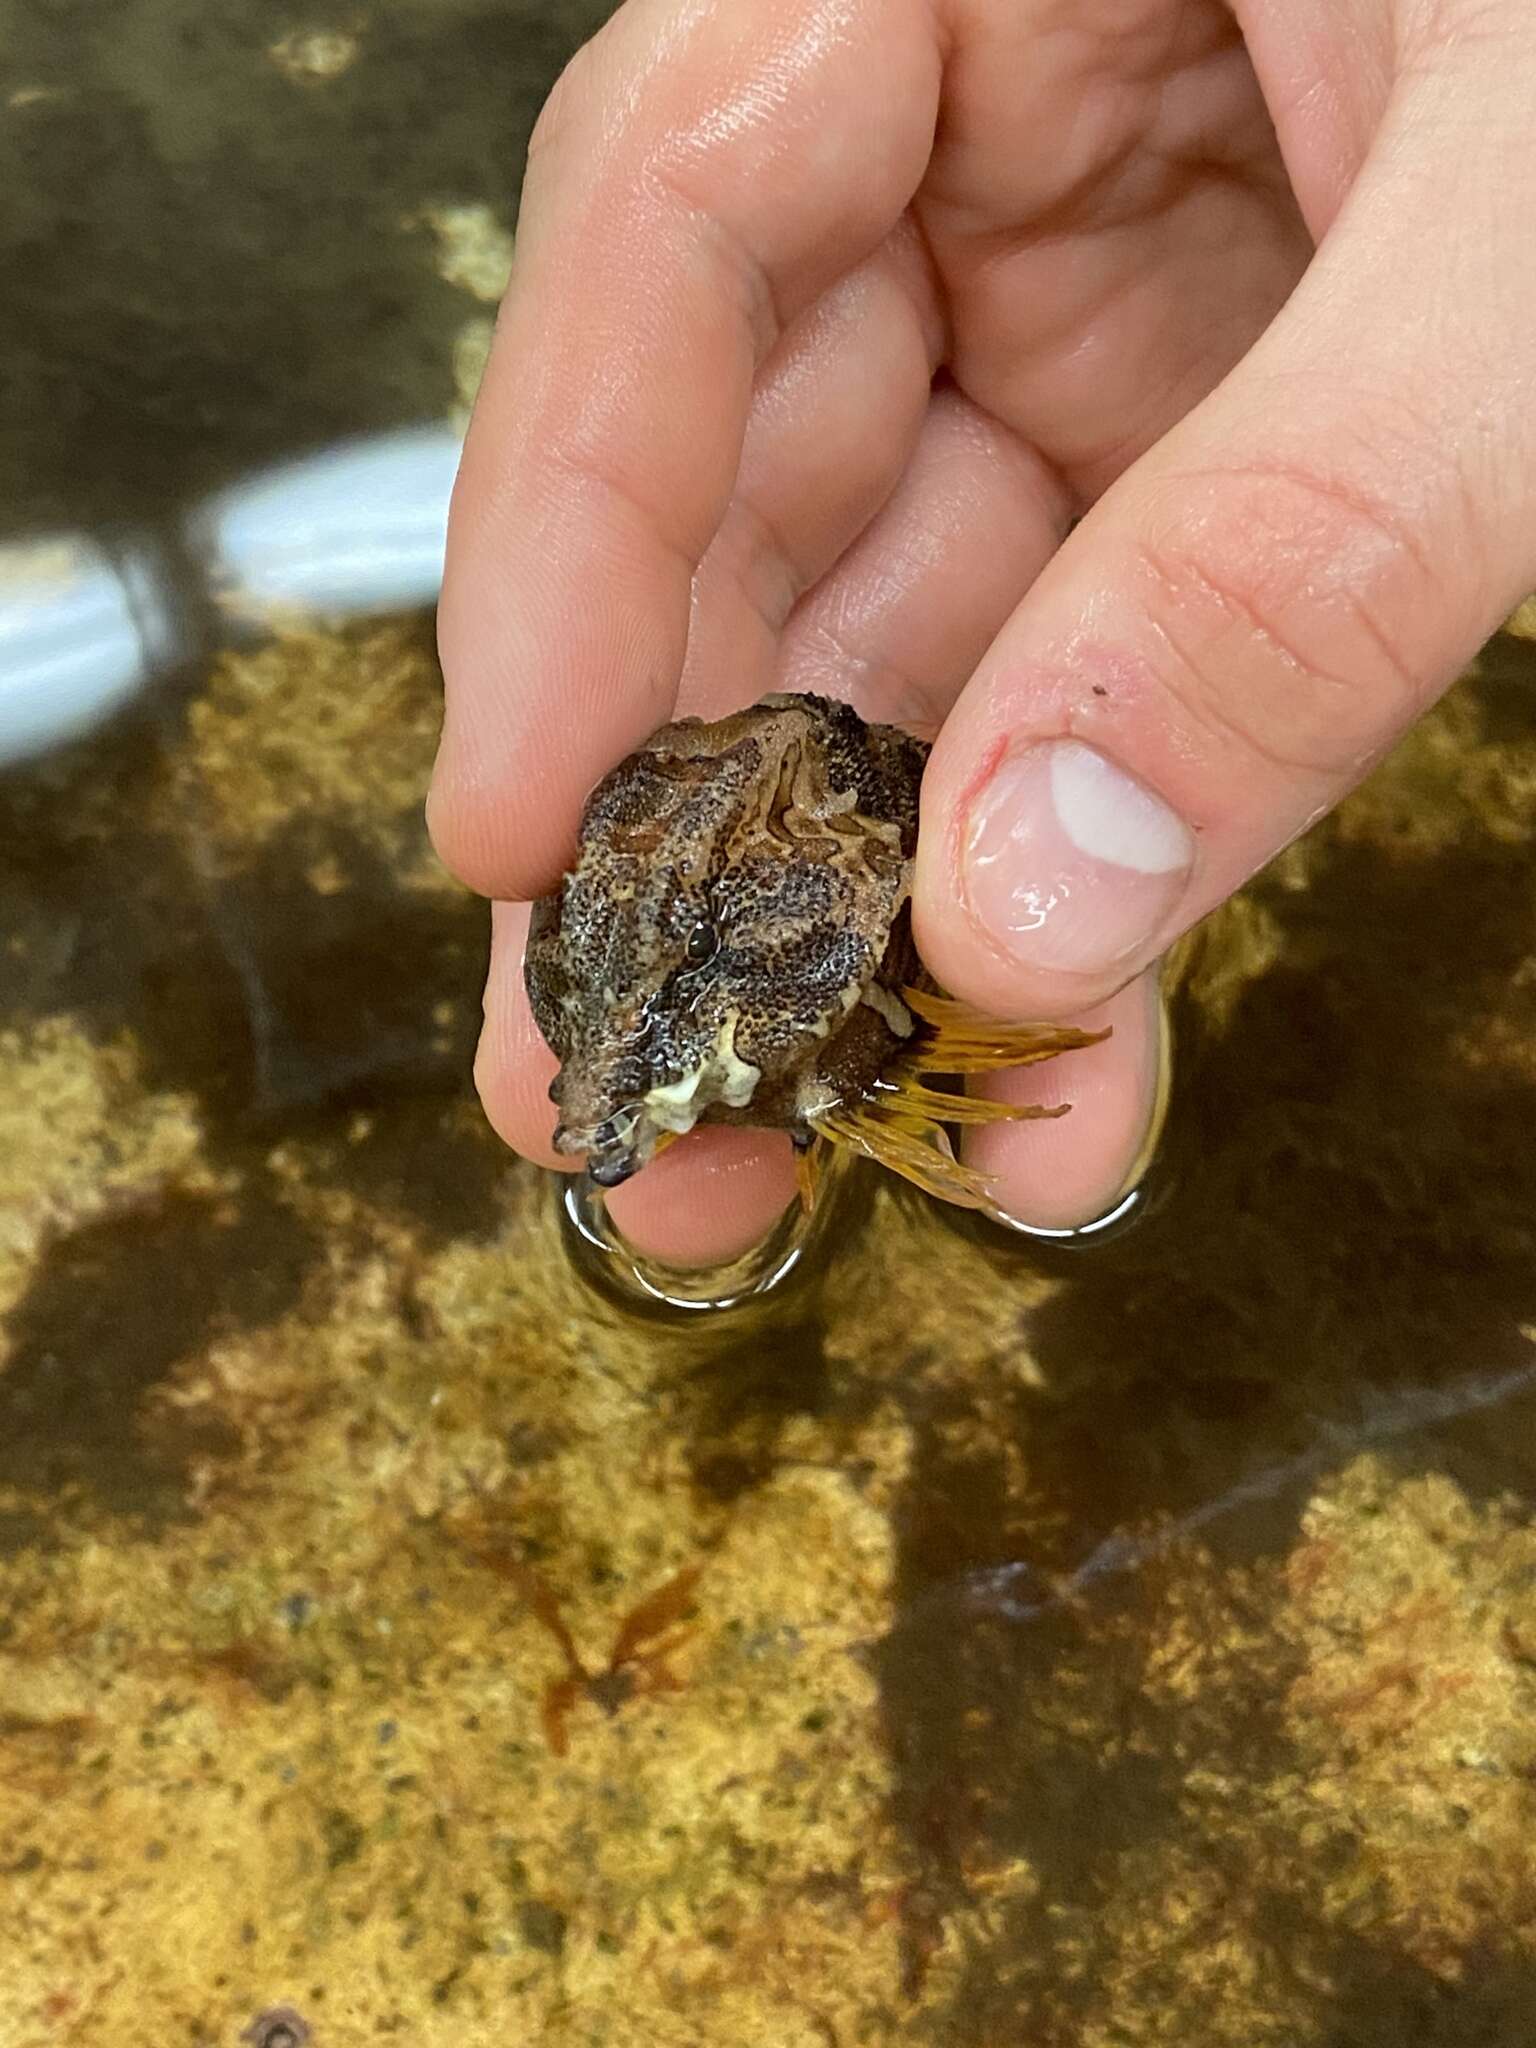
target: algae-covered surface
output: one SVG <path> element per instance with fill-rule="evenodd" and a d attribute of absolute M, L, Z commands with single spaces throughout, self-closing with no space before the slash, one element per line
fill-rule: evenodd
<path fill-rule="evenodd" d="M 543 2043 L 566 2048 L 1522 2048 L 1536 2028 L 1536 883 L 1536 648 L 1505 638 L 1367 786 L 1204 933 L 1179 1000 L 1176 1094 L 1145 1217 L 1096 1251 L 1027 1249 L 874 1183 L 856 1189 L 813 1272 L 761 1310 L 676 1322 L 626 1311 L 571 1264 L 546 1182 L 498 1148 L 469 1089 L 486 920 L 432 861 L 419 819 L 440 694 L 428 622 L 414 616 L 239 634 L 211 606 L 192 657 L 96 735 L 0 774 L 0 2048 L 343 2048 Z M 583 19 L 439 0 L 334 14 L 124 0 L 66 48 L 60 9 L 9 6 L 11 191 L 46 264 L 6 268 L 0 524 L 15 534 L 165 517 L 210 483 L 335 435 L 451 415 L 474 382 L 527 114 Z M 89 134 L 97 172 L 66 168 Z"/>

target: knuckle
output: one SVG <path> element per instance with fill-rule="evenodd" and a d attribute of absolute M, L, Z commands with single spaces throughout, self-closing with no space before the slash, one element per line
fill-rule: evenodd
<path fill-rule="evenodd" d="M 702 236 L 718 274 L 724 280 L 748 332 L 752 335 L 756 361 L 763 361 L 788 324 L 789 308 L 781 305 L 774 278 L 747 231 L 731 222 L 721 209 L 715 182 L 717 168 L 713 153 L 689 149 L 677 161 L 665 145 L 649 153 L 644 169 L 645 182 L 652 196 L 667 213 L 687 219 Z"/>
<path fill-rule="evenodd" d="M 871 630 L 868 619 L 841 609 L 809 619 L 798 649 L 794 687 L 826 688 L 836 695 L 845 695 L 859 707 L 878 707 L 878 711 L 865 713 L 929 736 L 937 732 L 953 699 L 930 672 L 917 673 Z"/>
<path fill-rule="evenodd" d="M 595 74 L 594 44 L 588 43 L 577 50 L 560 71 L 536 118 L 529 139 L 527 156 L 530 169 L 535 169 L 559 154 L 573 130 L 579 132 L 588 117 L 595 98 Z"/>
<path fill-rule="evenodd" d="M 750 235 L 724 218 L 719 207 L 719 164 L 729 145 L 724 138 L 701 137 L 689 126 L 679 99 L 679 81 L 687 76 L 679 51 L 640 68 L 621 40 L 610 40 L 624 21 L 622 13 L 575 53 L 557 79 L 534 124 L 527 153 L 527 180 L 540 189 L 581 186 L 586 204 L 611 215 L 626 238 L 663 232 L 681 219 L 703 237 L 714 262 L 737 299 L 761 360 L 786 325 L 772 278 Z"/>
<path fill-rule="evenodd" d="M 1211 499 L 1143 540 L 1138 551 L 1155 621 L 1174 662 L 1173 686 L 1193 711 L 1275 767 L 1310 775 L 1350 773 L 1423 707 L 1435 684 L 1416 651 L 1429 637 L 1414 630 L 1435 585 L 1430 565 L 1415 540 L 1412 514 L 1354 481 L 1318 467 L 1276 462 L 1210 475 Z"/>
<path fill-rule="evenodd" d="M 776 639 L 807 584 L 807 571 L 796 561 L 793 547 L 774 523 L 744 495 L 735 500 L 705 562 L 735 590 L 747 612 L 759 620 L 770 638 Z"/>

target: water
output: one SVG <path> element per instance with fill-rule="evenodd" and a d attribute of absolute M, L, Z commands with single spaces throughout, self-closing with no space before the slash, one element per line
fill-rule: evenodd
<path fill-rule="evenodd" d="M 1536 909 L 1528 856 L 1536 780 L 1536 660 L 1508 639 L 1343 813 L 1280 861 L 1213 929 L 1184 986 L 1168 1138 L 1135 1226 L 1079 1249 L 1021 1244 L 854 1175 L 825 1237 L 776 1290 L 726 1317 L 632 1309 L 571 1246 L 549 1187 L 501 1153 L 469 1095 L 485 919 L 431 861 L 418 818 L 438 717 L 428 603 L 455 435 L 483 347 L 531 112 L 592 13 L 404 1 L 311 22 L 241 6 L 126 0 L 110 10 L 11 9 L 4 137 L 6 282 L 0 316 L 0 1509 L 0 2045 L 374 2041 L 1091 2047 L 1521 2043 L 1536 2009 L 1529 1801 L 1536 1756 Z"/>

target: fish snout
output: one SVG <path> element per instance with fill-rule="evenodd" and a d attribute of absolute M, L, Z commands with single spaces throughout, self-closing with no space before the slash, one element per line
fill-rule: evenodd
<path fill-rule="evenodd" d="M 587 1173 L 596 1184 L 605 1188 L 618 1187 L 640 1169 L 649 1154 L 642 1143 L 646 1122 L 640 1106 L 628 1105 L 584 1128 L 563 1123 L 556 1130 L 554 1141 L 556 1150 L 567 1155 L 585 1155 Z"/>

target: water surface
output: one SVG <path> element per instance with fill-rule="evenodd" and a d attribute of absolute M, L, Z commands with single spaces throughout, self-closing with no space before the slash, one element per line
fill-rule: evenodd
<path fill-rule="evenodd" d="M 1536 660 L 1506 639 L 1366 789 L 1217 921 L 1180 1005 L 1177 1094 L 1149 1216 L 1119 1241 L 1077 1255 L 1018 1248 L 884 1188 L 856 1190 L 818 1272 L 760 1313 L 683 1324 L 629 1315 L 572 1269 L 544 1182 L 501 1152 L 471 1100 L 484 913 L 435 867 L 419 823 L 439 704 L 428 616 L 447 475 L 508 253 L 519 155 L 546 84 L 599 10 L 400 0 L 315 19 L 223 0 L 125 0 L 96 8 L 6 6 L 0 359 L 0 1456 L 0 2044 L 581 2044 L 1094 2048 L 1463 2048 L 1536 2039 L 1536 1719 L 1536 891 Z"/>

